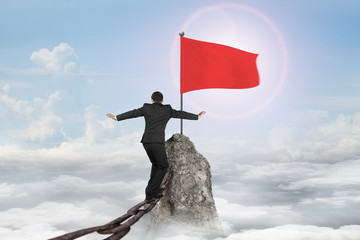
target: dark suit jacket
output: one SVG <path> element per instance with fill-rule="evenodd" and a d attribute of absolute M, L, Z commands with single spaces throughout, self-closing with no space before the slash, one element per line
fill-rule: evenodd
<path fill-rule="evenodd" d="M 117 115 L 116 117 L 118 121 L 137 117 L 144 116 L 145 120 L 145 130 L 141 142 L 144 143 L 165 143 L 165 130 L 167 122 L 172 118 L 177 118 L 193 120 L 198 120 L 198 115 L 190 113 L 183 111 L 179 111 L 175 110 L 169 105 L 164 105 L 160 103 L 147 104 L 145 103 L 143 107 Z"/>

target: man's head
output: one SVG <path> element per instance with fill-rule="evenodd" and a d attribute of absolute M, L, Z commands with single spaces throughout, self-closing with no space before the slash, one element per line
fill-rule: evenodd
<path fill-rule="evenodd" d="M 157 91 L 153 93 L 151 97 L 152 101 L 155 102 L 162 103 L 163 101 L 163 96 L 161 92 Z"/>

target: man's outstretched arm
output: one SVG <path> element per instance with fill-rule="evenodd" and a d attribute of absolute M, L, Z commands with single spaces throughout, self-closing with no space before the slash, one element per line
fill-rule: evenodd
<path fill-rule="evenodd" d="M 114 120 L 119 121 L 131 118 L 135 118 L 137 117 L 144 116 L 143 109 L 144 108 L 138 108 L 140 109 L 135 109 L 131 111 L 126 112 L 115 116 L 116 115 L 109 113 L 105 115 L 108 116 L 108 117 L 113 119 Z"/>
<path fill-rule="evenodd" d="M 197 119 L 202 116 L 207 113 L 204 111 L 200 112 L 199 114 L 195 114 L 183 111 L 179 111 L 177 110 L 171 109 L 172 113 L 172 117 L 174 118 L 178 118 L 192 120 L 199 120 Z"/>

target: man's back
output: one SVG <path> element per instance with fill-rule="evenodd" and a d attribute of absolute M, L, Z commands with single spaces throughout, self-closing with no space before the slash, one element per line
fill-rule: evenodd
<path fill-rule="evenodd" d="M 180 118 L 194 120 L 198 120 L 198 115 L 182 111 L 178 111 L 173 109 L 170 105 L 164 105 L 158 102 L 154 102 L 153 104 L 148 104 L 146 103 L 140 108 L 115 116 L 118 121 L 130 118 L 144 116 L 145 120 L 145 130 L 141 142 L 144 143 L 165 143 L 165 129 L 168 122 L 170 118 Z"/>
<path fill-rule="evenodd" d="M 165 136 L 165 129 L 168 122 L 172 116 L 172 109 L 170 105 L 164 105 L 160 103 L 155 103 L 151 104 L 144 104 L 143 109 L 145 121 L 145 129 L 143 137 L 142 142 L 146 143 L 159 142 L 164 142 Z"/>

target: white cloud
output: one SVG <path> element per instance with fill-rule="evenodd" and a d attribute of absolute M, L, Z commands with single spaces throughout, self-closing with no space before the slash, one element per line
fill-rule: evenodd
<path fill-rule="evenodd" d="M 63 129 L 63 119 L 59 116 L 56 115 L 53 111 L 53 107 L 55 102 L 61 100 L 61 95 L 60 91 L 56 91 L 48 95 L 48 99 L 44 99 L 36 98 L 33 100 L 34 106 L 37 111 L 31 118 L 27 115 L 29 124 L 24 128 L 18 131 L 17 139 L 24 141 L 38 141 L 42 142 L 50 138 L 57 136 L 64 138 L 66 134 Z"/>
<path fill-rule="evenodd" d="M 213 192 L 217 200 L 218 211 L 227 225 L 235 223 L 239 226 L 250 228 L 267 227 L 290 223 L 299 224 L 310 224 L 326 226 L 340 226 L 345 223 L 350 224 L 359 222 L 359 204 L 360 180 L 358 172 L 360 165 L 360 160 L 349 160 L 336 163 L 282 162 L 276 163 L 272 162 L 236 163 L 235 162 L 219 165 L 214 169 Z M 255 218 L 245 218 L 251 216 Z"/>
<path fill-rule="evenodd" d="M 226 230 L 230 232 L 232 227 L 239 228 L 241 225 L 241 228 L 261 227 L 265 227 L 274 226 L 285 224 L 289 222 L 297 222 L 301 219 L 301 215 L 289 205 L 267 206 L 266 205 L 260 206 L 253 205 L 251 206 L 246 206 L 230 202 L 228 200 L 220 198 L 216 198 L 215 200 L 219 216 L 224 226 L 233 226 Z"/>
<path fill-rule="evenodd" d="M 16 185 L 12 184 L 10 185 L 6 183 L 1 183 L 0 186 L 0 199 L 7 199 L 7 200 L 19 197 L 25 196 L 26 194 L 18 192 L 17 193 Z"/>
<path fill-rule="evenodd" d="M 225 239 L 221 238 L 216 240 L 266 240 L 272 239 L 283 240 L 356 240 L 360 239 L 360 225 L 352 226 L 344 226 L 338 229 L 336 229 L 325 227 L 320 227 L 308 225 L 285 225 L 272 228 L 255 230 L 247 230 L 240 233 L 236 233 L 232 234 Z"/>
<path fill-rule="evenodd" d="M 342 207 L 352 205 L 360 205 L 360 191 L 336 191 L 338 192 L 334 192 L 333 196 L 327 197 L 318 197 L 311 199 L 304 199 L 301 203 L 301 204 L 308 205 L 318 205 L 338 207 Z"/>
<path fill-rule="evenodd" d="M 98 116 L 95 111 L 98 107 L 93 105 L 87 107 L 85 112 L 85 116 L 86 124 L 85 133 L 84 137 L 81 138 L 81 141 L 90 143 L 94 143 L 97 140 L 99 140 L 103 138 L 105 134 L 113 129 L 115 125 L 115 122 L 109 119 L 99 120 Z"/>
<path fill-rule="evenodd" d="M 51 163 L 75 161 L 95 161 L 112 158 L 117 159 L 125 159 L 122 161 L 127 161 L 132 158 L 135 162 L 146 155 L 140 143 L 142 132 L 138 131 L 127 135 L 122 135 L 116 139 L 111 137 L 119 135 L 114 130 L 116 122 L 105 117 L 105 114 L 101 117 L 97 114 L 98 106 L 90 106 L 86 108 L 82 119 L 85 124 L 83 135 L 75 138 L 67 137 L 67 134 L 63 128 L 64 120 L 54 112 L 53 108 L 56 101 L 61 100 L 61 93 L 57 91 L 50 94 L 48 99 L 43 99 L 37 98 L 33 100 L 35 112 L 31 116 L 27 116 L 27 121 L 23 121 L 26 126 L 12 131 L 17 141 L 13 143 L 9 143 L 0 147 L 0 153 L 2 157 L 2 161 L 11 161 L 20 163 L 24 161 L 45 162 Z M 29 143 L 36 142 L 36 148 L 27 148 Z M 26 160 L 22 157 L 26 155 Z"/>
<path fill-rule="evenodd" d="M 64 136 L 65 134 L 63 130 L 62 131 L 62 126 L 63 122 L 61 118 L 57 116 L 41 116 L 39 119 L 33 122 L 25 129 L 21 130 L 21 137 L 23 140 L 38 141 L 43 141 L 53 136 L 58 133 Z"/>
<path fill-rule="evenodd" d="M 45 105 L 44 108 L 48 110 L 51 109 L 51 108 L 55 102 L 61 100 L 61 93 L 60 91 L 56 91 L 52 93 L 49 96 L 48 100 Z"/>
<path fill-rule="evenodd" d="M 347 170 L 354 168 L 354 174 L 358 168 L 354 162 L 346 161 L 333 166 L 316 163 L 272 163 L 254 166 L 247 165 L 242 169 L 240 164 L 227 173 L 227 177 L 233 182 L 223 183 L 220 187 L 225 194 L 221 193 L 222 197 L 215 191 L 216 203 L 220 218 L 228 239 L 239 239 L 266 239 L 261 236 L 284 234 L 286 237 L 290 230 L 293 234 L 294 240 L 317 239 L 321 240 L 323 235 L 329 239 L 333 236 L 335 240 L 348 240 L 343 236 L 354 231 L 348 227 L 343 232 L 333 228 L 328 228 L 320 233 L 309 231 L 301 227 L 289 230 L 275 227 L 289 223 L 300 224 L 314 224 L 312 218 L 320 218 L 319 226 L 328 226 L 333 221 L 339 219 L 338 225 L 345 221 L 357 222 L 358 218 L 355 210 L 359 203 L 359 191 L 349 189 L 347 185 L 337 184 L 335 192 L 331 192 L 332 176 L 338 181 L 346 176 Z M 37 232 L 36 226 L 44 226 L 44 230 L 49 229 L 49 235 L 56 236 L 66 232 L 87 227 L 93 226 L 91 221 L 74 220 L 71 227 L 62 225 L 69 221 L 67 217 L 72 216 L 71 209 L 63 209 L 63 215 L 51 225 L 37 215 L 38 206 L 45 202 L 67 203 L 93 213 L 102 214 L 104 218 L 116 218 L 136 202 L 140 200 L 139 196 L 144 197 L 143 191 L 150 165 L 142 166 L 147 160 L 145 154 L 134 162 L 134 158 L 131 154 L 132 149 L 127 156 L 122 151 L 128 148 L 124 145 L 109 142 L 95 149 L 95 145 L 88 145 L 83 148 L 68 148 L 53 150 L 55 152 L 38 151 L 33 158 L 34 151 L 23 152 L 19 157 L 27 156 L 34 161 L 21 164 L 12 161 L 18 173 L 26 178 L 30 172 L 42 170 L 51 173 L 53 177 L 49 180 L 37 181 L 20 184 L 3 184 L 0 188 L 3 197 L 1 205 L 6 208 L 9 202 L 22 208 L 17 214 L 23 213 L 24 209 L 29 209 L 25 216 L 36 215 L 28 225 L 28 229 L 20 227 L 18 231 L 2 222 L 5 235 L 8 230 L 14 235 L 18 234 L 29 235 L 25 231 Z M 171 236 L 159 234 L 157 239 L 165 239 L 169 237 L 176 239 L 214 239 L 205 234 L 198 234 L 174 230 Z M 142 219 L 132 230 L 136 237 L 127 239 L 145 239 L 137 234 L 147 228 L 146 219 Z M 286 189 L 287 182 L 294 183 L 300 182 L 297 189 Z M 315 184 L 301 182 L 309 178 L 319 178 L 318 182 L 314 180 Z M 57 154 L 61 155 L 52 167 L 51 162 Z M 324 212 L 317 211 L 319 206 L 327 205 Z M 303 190 L 305 193 L 314 191 L 319 195 L 300 194 Z M 238 192 L 247 192 L 242 199 L 237 196 Z M 58 174 L 63 172 L 73 173 L 73 176 Z M 87 154 L 83 151 L 91 148 L 93 150 Z M 355 176 L 351 171 L 349 182 Z M 337 213 L 341 212 L 345 217 L 340 218 Z M 108 150 L 112 150 L 111 154 L 103 153 Z M 133 143 L 139 140 L 133 137 Z M 29 166 L 38 166 L 38 168 L 29 168 Z M 253 197 L 257 201 L 249 202 Z M 250 228 L 255 228 L 259 230 L 246 230 Z M 25 172 L 18 172 L 24 167 Z M 64 155 L 64 151 L 68 151 L 68 155 Z M 41 172 L 36 175 L 44 176 Z M 118 155 L 113 151 L 120 151 Z M 262 200 L 262 204 L 255 203 Z M 143 180 L 136 181 L 137 177 Z M 103 221 L 96 224 L 101 224 L 107 221 Z M 120 150 L 115 150 L 117 145 Z M 133 164 L 134 168 L 128 168 Z M 235 188 L 229 188 L 230 184 Z M 113 210 L 119 207 L 119 211 Z"/>
<path fill-rule="evenodd" d="M 75 52 L 75 50 L 66 43 L 60 43 L 58 46 L 54 47 L 52 51 L 48 49 L 44 48 L 41 49 L 32 53 L 30 59 L 36 64 L 42 67 L 48 71 L 57 73 L 68 72 L 72 72 L 76 70 L 78 57 Z"/>
<path fill-rule="evenodd" d="M 69 203 L 45 202 L 30 208 L 13 208 L 0 212 L 2 218 L 0 218 L 0 233 L 3 239 L 14 240 L 26 239 L 30 240 L 51 238 L 73 231 L 89 227 L 101 225 L 125 213 L 124 209 L 119 209 L 116 205 L 121 205 L 121 203 L 110 204 L 106 202 L 106 198 Z M 148 219 L 146 214 L 142 219 L 133 226 L 130 232 L 125 238 L 128 239 L 152 239 L 156 240 L 173 239 L 193 240 L 197 239 L 202 240 L 266 240 L 270 239 L 289 240 L 358 240 L 360 237 L 360 225 L 346 225 L 339 228 L 324 227 L 320 227 L 313 225 L 282 225 L 270 228 L 260 229 L 244 229 L 235 231 L 220 238 L 218 234 L 211 233 L 187 226 L 180 225 L 176 226 L 167 226 L 156 229 L 155 226 L 148 228 Z M 91 240 L 99 239 L 104 236 L 95 234 L 80 238 L 82 239 Z"/>
<path fill-rule="evenodd" d="M 4 210 L 14 208 L 27 208 L 35 206 L 44 202 L 69 202 L 73 203 L 84 204 L 89 201 L 100 200 L 104 200 L 106 204 L 110 204 L 112 208 L 124 211 L 136 202 L 130 199 L 141 195 L 140 201 L 144 199 L 144 189 L 146 185 L 147 178 L 137 179 L 130 175 L 132 171 L 127 172 L 121 169 L 122 166 L 129 170 L 129 167 L 114 161 L 112 168 L 118 169 L 121 174 L 121 177 L 110 171 L 102 169 L 99 171 L 89 169 L 87 173 L 82 169 L 80 172 L 72 170 L 71 173 L 84 176 L 61 175 L 55 176 L 48 180 L 35 181 L 31 181 L 24 183 L 10 184 L 4 183 L 0 185 L 0 209 Z M 91 208 L 100 212 L 112 213 L 112 210 L 106 209 L 102 207 L 91 204 Z M 104 182 L 100 180 L 101 176 L 90 176 L 93 174 L 108 174 L 112 176 Z M 136 172 L 145 172 L 139 166 Z M 57 170 L 60 174 L 65 168 Z M 29 177 L 25 172 L 24 177 Z M 93 165 L 89 164 L 89 168 Z"/>
<path fill-rule="evenodd" d="M 10 89 L 10 85 L 9 84 L 5 84 L 2 88 L 4 94 L 7 94 L 8 93 Z"/>
<path fill-rule="evenodd" d="M 13 208 L 6 211 L 0 212 L 1 216 L 0 221 L 0 232 L 2 239 L 15 240 L 21 240 L 25 239 L 29 240 L 42 239 L 48 239 L 66 233 L 62 230 L 58 230 L 58 228 L 66 229 L 67 231 L 71 231 L 86 227 L 87 225 L 92 226 L 98 225 L 100 223 L 105 223 L 110 220 L 107 216 L 97 212 L 93 212 L 89 209 L 80 205 L 77 205 L 69 203 L 63 203 L 45 202 L 31 209 Z"/>
<path fill-rule="evenodd" d="M 132 164 L 147 161 L 147 156 L 138 140 L 141 138 L 141 132 L 137 132 L 127 136 L 124 135 L 119 138 L 100 142 L 93 142 L 86 136 L 81 137 L 64 141 L 57 146 L 53 146 L 49 148 L 43 147 L 32 149 L 25 148 L 20 144 L 8 144 L 0 147 L 0 154 L 2 157 L 2 162 L 11 162 L 14 164 L 21 164 L 25 162 L 41 163 L 47 165 L 59 164 L 63 165 L 85 162 L 92 163 L 97 161 L 100 165 L 108 163 L 109 158 L 115 161 L 120 161 L 124 163 Z"/>
<path fill-rule="evenodd" d="M 207 133 L 197 135 L 192 137 L 198 148 L 210 155 L 215 159 L 222 158 L 221 162 L 215 160 L 213 164 L 222 164 L 235 158 L 243 163 L 252 162 L 260 162 L 264 161 L 269 162 L 291 162 L 295 161 L 304 162 L 334 162 L 360 158 L 360 112 L 347 115 L 340 114 L 334 117 L 330 117 L 328 111 L 317 111 L 313 110 L 294 114 L 293 119 L 288 119 L 283 121 L 277 125 L 274 125 L 265 130 L 267 132 L 253 130 L 249 133 L 245 128 L 236 133 L 236 129 L 231 129 L 231 134 L 218 136 L 207 136 Z"/>
<path fill-rule="evenodd" d="M 10 89 L 10 85 L 6 84 L 2 86 L 0 93 L 0 118 L 6 119 L 6 117 L 10 114 L 13 116 L 18 117 L 22 117 L 27 115 L 34 111 L 33 110 L 33 109 L 27 101 L 14 98 L 10 97 L 9 95 Z"/>
<path fill-rule="evenodd" d="M 317 165 L 313 164 L 313 169 L 312 176 L 308 175 L 306 178 L 304 175 L 298 175 L 299 179 L 294 180 L 287 184 L 283 184 L 281 187 L 284 189 L 293 190 L 297 190 L 309 188 L 330 188 L 344 186 L 360 186 L 360 177 L 358 173 L 358 170 L 360 166 L 360 160 L 349 160 L 349 161 L 332 164 L 325 164 Z"/>
<path fill-rule="evenodd" d="M 0 234 L 2 234 L 2 239 L 17 240 L 24 239 L 33 240 L 41 238 L 46 239 L 60 235 L 69 232 L 85 228 L 104 224 L 124 214 L 131 207 L 137 203 L 130 199 L 142 193 L 142 201 L 145 195 L 143 190 L 146 185 L 145 179 L 142 181 L 131 180 L 133 172 L 118 169 L 121 176 L 114 176 L 112 181 L 99 180 L 98 172 L 92 176 L 88 176 L 89 180 L 77 176 L 61 175 L 48 180 L 22 183 L 9 185 L 5 184 L 0 185 L 0 208 L 5 210 L 0 211 L 1 218 L 0 221 Z M 137 237 L 140 232 L 145 231 L 147 227 L 142 227 L 143 230 L 137 229 L 135 233 Z M 97 234 L 98 237 L 90 236 L 81 239 L 98 239 L 102 237 Z M 137 226 L 147 223 L 145 218 Z M 132 239 L 140 239 L 136 237 Z"/>
<path fill-rule="evenodd" d="M 351 115 L 338 115 L 336 119 L 332 120 L 328 118 L 328 114 L 322 111 L 310 111 L 301 116 L 296 122 L 290 122 L 286 125 L 277 126 L 272 129 L 269 134 L 269 146 L 270 150 L 277 152 L 278 156 L 285 161 L 308 161 L 312 162 L 316 161 L 331 162 L 353 159 L 360 156 L 360 113 L 355 113 Z"/>

